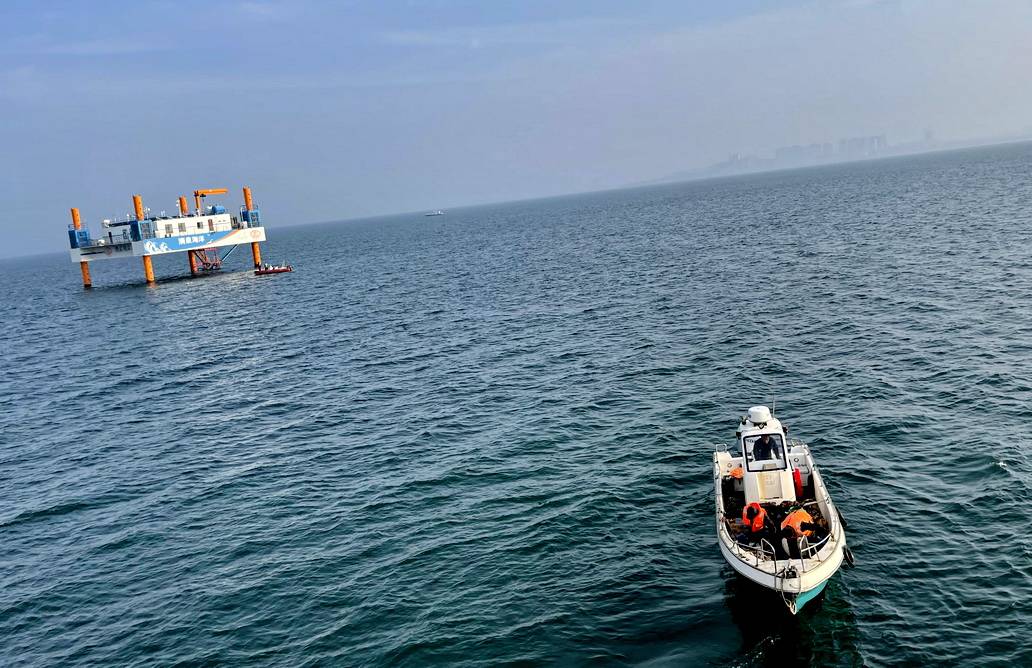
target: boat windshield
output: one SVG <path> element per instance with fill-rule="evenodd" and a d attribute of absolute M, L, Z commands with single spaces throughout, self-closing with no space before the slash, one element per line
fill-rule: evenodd
<path fill-rule="evenodd" d="M 743 446 L 746 454 L 747 466 L 749 471 L 778 470 L 787 468 L 783 438 L 780 434 L 764 434 L 756 436 L 748 436 L 743 439 Z"/>

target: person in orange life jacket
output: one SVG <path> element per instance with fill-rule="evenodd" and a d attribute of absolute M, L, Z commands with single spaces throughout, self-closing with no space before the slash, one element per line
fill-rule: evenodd
<path fill-rule="evenodd" d="M 767 525 L 767 514 L 760 504 L 754 502 L 747 505 L 743 510 L 742 520 L 745 527 L 744 535 L 749 538 L 754 540 L 758 540 L 764 536 Z"/>
<path fill-rule="evenodd" d="M 820 528 L 814 521 L 812 516 L 805 510 L 800 508 L 795 510 L 787 515 L 781 524 L 782 530 L 790 528 L 794 537 L 811 536 L 814 530 Z"/>
<path fill-rule="evenodd" d="M 771 438 L 770 434 L 763 434 L 755 442 L 753 446 L 754 461 L 768 460 L 776 458 L 780 458 L 780 449 L 777 441 Z"/>
<path fill-rule="evenodd" d="M 782 542 L 784 548 L 791 558 L 799 558 L 799 539 L 804 536 L 809 537 L 819 527 L 808 512 L 800 508 L 790 513 L 785 518 L 780 525 Z"/>

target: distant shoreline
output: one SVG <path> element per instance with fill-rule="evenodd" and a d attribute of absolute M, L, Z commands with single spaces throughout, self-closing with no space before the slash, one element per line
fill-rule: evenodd
<path fill-rule="evenodd" d="M 506 200 L 451 206 L 447 210 L 458 212 L 468 209 L 509 205 L 630 190 L 673 185 L 680 183 L 692 183 L 804 170 L 817 170 L 844 165 L 910 158 L 919 156 L 1022 144 L 1032 144 L 1032 136 L 974 143 L 966 141 L 944 143 L 929 150 L 887 154 L 860 158 L 816 163 L 720 173 L 703 173 L 693 176 L 686 174 L 669 176 L 654 180 L 635 182 L 610 188 Z M 410 216 L 424 217 L 425 209 L 411 211 L 395 212 L 362 217 L 313 221 L 284 225 L 283 229 L 306 226 L 363 222 Z M 20 259 L 53 255 L 67 251 L 63 250 L 47 250 L 18 255 L 0 255 L 0 262 Z M 54 240 L 64 239 L 59 233 Z"/>
<path fill-rule="evenodd" d="M 1032 143 L 1032 137 L 1025 137 L 993 140 L 967 140 L 941 143 L 923 150 L 914 150 L 895 152 L 890 151 L 877 155 L 814 162 L 809 163 L 724 171 L 711 167 L 675 174 L 655 180 L 639 182 L 630 187 L 644 187 L 715 179 L 748 175 L 764 174 L 809 169 L 818 169 L 833 166 L 919 156 L 1015 144 Z"/>

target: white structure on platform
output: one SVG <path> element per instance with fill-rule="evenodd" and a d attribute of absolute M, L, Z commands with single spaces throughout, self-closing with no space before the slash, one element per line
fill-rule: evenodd
<path fill-rule="evenodd" d="M 196 215 L 112 223 L 102 226 L 101 237 L 90 237 L 86 244 L 69 249 L 72 261 L 92 261 L 148 255 L 154 255 L 217 247 L 231 246 L 242 243 L 261 242 L 266 241 L 265 228 L 260 226 L 248 226 L 247 222 L 242 223 L 228 213 L 206 215 Z M 137 228 L 140 234 L 133 234 Z"/>
<path fill-rule="evenodd" d="M 182 252 L 187 254 L 191 275 L 219 269 L 232 248 L 223 255 L 217 249 L 249 242 L 255 269 L 261 266 L 260 243 L 266 241 L 266 234 L 261 222 L 261 213 L 254 203 L 250 188 L 245 186 L 243 190 L 244 202 L 237 215 L 231 215 L 222 205 L 202 206 L 202 198 L 228 193 L 226 188 L 194 189 L 195 207 L 190 209 L 185 195 L 179 197 L 177 216 L 153 215 L 143 204 L 141 195 L 133 195 L 135 218 L 128 216 L 122 221 L 103 220 L 100 235 L 95 238 L 83 224 L 78 208 L 70 209 L 72 222 L 68 230 L 71 261 L 79 263 L 85 289 L 93 286 L 89 265 L 94 261 L 141 257 L 146 281 L 151 284 L 156 281 L 151 256 Z"/>

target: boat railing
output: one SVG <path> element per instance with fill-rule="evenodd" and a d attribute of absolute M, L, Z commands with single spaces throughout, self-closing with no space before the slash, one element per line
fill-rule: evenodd
<path fill-rule="evenodd" d="M 812 545 L 808 544 L 800 547 L 800 553 L 803 558 L 813 559 L 817 561 L 824 561 L 819 553 L 831 540 L 834 533 L 834 527 L 829 519 L 828 522 L 828 534 Z M 823 517 L 824 513 L 820 509 L 820 505 L 818 501 L 809 501 L 802 504 L 802 508 L 804 508 L 816 506 L 818 511 Z M 825 503 L 830 502 L 826 494 L 825 496 Z"/>
<path fill-rule="evenodd" d="M 730 452 L 729 445 L 725 443 L 718 443 L 713 445 L 713 449 L 717 452 Z"/>
<path fill-rule="evenodd" d="M 821 494 L 820 502 L 823 502 L 823 508 L 827 509 L 827 512 L 822 511 L 828 524 L 829 534 L 833 536 L 836 532 L 838 524 L 838 517 L 823 478 L 816 466 L 811 464 L 811 475 L 814 479 L 814 491 L 820 490 Z"/>
<path fill-rule="evenodd" d="M 776 565 L 777 559 L 773 546 L 765 539 L 761 539 L 760 543 L 755 546 L 741 543 L 735 538 L 730 529 L 732 522 L 723 511 L 719 511 L 719 519 L 722 530 L 726 532 L 732 547 L 732 551 L 740 558 L 747 556 L 757 558 L 757 561 L 773 560 Z M 764 544 L 765 542 L 767 546 L 765 549 Z"/>
<path fill-rule="evenodd" d="M 828 533 L 826 536 L 812 545 L 808 543 L 804 546 L 800 546 L 800 554 L 803 559 L 812 559 L 818 561 L 823 561 L 819 553 L 828 543 L 831 538 L 831 533 Z"/>
<path fill-rule="evenodd" d="M 769 555 L 769 560 L 772 560 L 774 565 L 774 572 L 778 571 L 777 564 L 778 560 L 777 557 L 777 553 L 773 545 L 765 538 L 761 538 L 759 544 L 759 549 L 765 556 Z"/>

